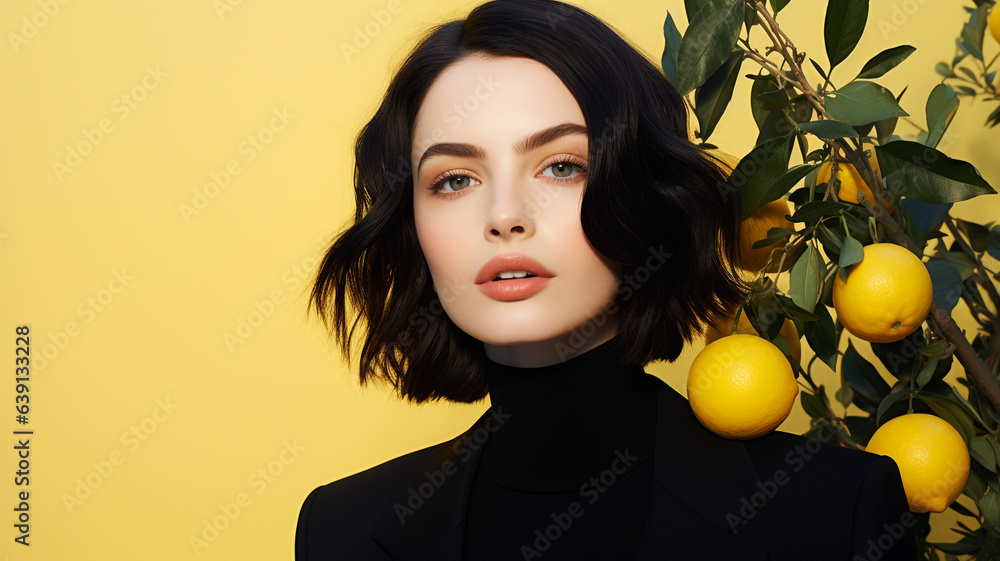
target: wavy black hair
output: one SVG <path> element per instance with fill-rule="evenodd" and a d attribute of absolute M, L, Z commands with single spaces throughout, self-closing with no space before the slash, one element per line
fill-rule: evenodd
<path fill-rule="evenodd" d="M 602 255 L 619 264 L 627 278 L 648 278 L 632 291 L 619 291 L 618 332 L 614 348 L 623 363 L 640 366 L 657 359 L 673 361 L 710 319 L 735 309 L 747 290 L 733 265 L 740 219 L 739 201 L 721 162 L 689 140 L 687 111 L 681 96 L 662 71 L 599 19 L 575 6 L 551 0 L 492 0 L 473 9 L 466 19 L 449 22 L 432 29 L 402 63 L 373 117 L 362 129 L 355 143 L 355 212 L 353 224 L 340 234 L 323 258 L 312 289 L 311 304 L 349 359 L 351 342 L 361 321 L 365 334 L 359 362 L 361 383 L 377 378 L 389 382 L 399 395 L 414 402 L 442 399 L 469 403 L 487 396 L 484 345 L 459 329 L 443 311 L 418 242 L 413 218 L 411 153 L 415 120 L 426 91 L 446 67 L 471 54 L 500 57 L 527 57 L 545 65 L 558 76 L 580 105 L 589 132 L 588 177 L 581 209 L 582 228 L 590 242 Z M 671 255 L 654 273 L 645 265 L 653 250 Z"/>

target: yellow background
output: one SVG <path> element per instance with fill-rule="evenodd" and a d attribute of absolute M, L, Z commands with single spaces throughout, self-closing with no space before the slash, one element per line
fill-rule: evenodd
<path fill-rule="evenodd" d="M 354 0 L 350 1 L 174 0 L 169 2 L 8 0 L 0 4 L 0 116 L 0 261 L 0 329 L 7 338 L 0 396 L 0 558 L 19 560 L 86 559 L 290 559 L 298 507 L 310 489 L 406 452 L 451 438 L 476 419 L 487 404 L 410 406 L 377 387 L 361 390 L 317 323 L 304 315 L 310 278 L 318 256 L 352 214 L 352 141 L 386 87 L 389 74 L 424 29 L 467 12 L 476 2 Z M 858 51 L 835 72 L 835 83 L 846 83 L 870 56 L 888 47 L 912 43 L 918 52 L 881 81 L 896 93 L 909 83 L 902 105 L 922 125 L 925 97 L 938 80 L 933 64 L 950 57 L 965 14 L 957 4 L 923 0 L 876 0 Z M 578 3 L 612 24 L 658 63 L 663 46 L 662 23 L 668 8 L 685 28 L 682 0 L 654 1 L 586 0 Z M 1000 185 L 995 132 L 981 127 L 990 108 L 965 100 L 942 147 L 949 155 L 974 162 L 993 185 Z M 11 430 L 31 428 L 30 548 L 14 544 L 16 442 Z M 796 0 L 778 17 L 799 47 L 825 65 L 820 2 Z M 711 140 L 729 153 L 744 155 L 757 135 L 748 111 L 748 80 L 740 80 L 730 111 Z M 21 427 L 14 422 L 14 328 L 29 324 L 33 357 L 30 423 Z M 648 369 L 682 391 L 686 370 L 701 345 L 694 345 L 674 364 L 654 364 Z M 1000 216 L 996 199 L 958 205 L 958 215 L 983 222 Z M 797 409 L 783 430 L 803 432 L 808 419 Z M 833 392 L 840 384 L 828 369 L 819 376 Z M 79 162 L 66 154 L 70 147 L 83 147 Z M 255 137 L 262 150 L 249 150 L 248 137 Z"/>

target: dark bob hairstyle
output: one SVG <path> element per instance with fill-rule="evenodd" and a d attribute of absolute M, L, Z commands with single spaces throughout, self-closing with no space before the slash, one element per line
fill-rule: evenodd
<path fill-rule="evenodd" d="M 590 139 L 587 183 L 581 210 L 582 227 L 591 244 L 603 255 L 619 264 L 632 289 L 618 291 L 616 352 L 626 365 L 643 365 L 658 358 L 672 361 L 710 318 L 732 311 L 741 301 L 746 289 L 732 265 L 739 225 L 739 202 L 719 162 L 689 140 L 686 108 L 681 96 L 662 71 L 599 19 L 576 7 L 551 0 L 493 0 L 476 7 L 466 18 L 434 27 L 401 65 L 376 112 L 357 137 L 355 174 L 356 208 L 353 224 L 336 239 L 321 262 L 310 301 L 346 356 L 360 320 L 366 332 L 359 362 L 362 385 L 373 378 L 388 381 L 400 396 L 415 402 L 442 399 L 469 403 L 487 396 L 484 345 L 459 329 L 446 315 L 435 293 L 415 230 L 412 201 L 413 176 L 410 161 L 415 119 L 426 92 L 445 67 L 472 53 L 500 57 L 528 57 L 548 66 L 561 80 L 581 107 Z M 655 251 L 671 255 L 654 273 L 644 264 Z"/>

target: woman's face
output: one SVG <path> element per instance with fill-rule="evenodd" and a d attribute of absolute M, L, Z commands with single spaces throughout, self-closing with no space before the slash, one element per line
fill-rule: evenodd
<path fill-rule="evenodd" d="M 431 86 L 417 115 L 411 161 L 414 168 L 414 216 L 418 238 L 444 311 L 460 329 L 486 344 L 487 356 L 498 362 L 519 366 L 540 366 L 565 360 L 612 338 L 617 331 L 616 319 L 601 308 L 612 310 L 620 269 L 596 251 L 584 235 L 579 217 L 586 180 L 588 141 L 583 114 L 573 96 L 554 73 L 538 61 L 517 57 L 487 58 L 473 54 L 447 67 Z M 528 272 L 530 277 L 495 280 L 520 271 Z"/>

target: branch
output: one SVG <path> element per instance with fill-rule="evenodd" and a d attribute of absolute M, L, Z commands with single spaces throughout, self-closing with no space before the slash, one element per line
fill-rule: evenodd
<path fill-rule="evenodd" d="M 971 378 L 995 407 L 1000 409 L 1000 382 L 993 374 L 988 364 L 978 356 L 952 318 L 932 301 L 930 316 L 944 338 L 955 346 L 955 354 Z M 861 151 L 852 149 L 843 139 L 823 139 L 827 144 L 840 148 L 851 163 L 857 170 L 874 195 L 874 206 L 870 205 L 861 196 L 857 202 L 874 214 L 888 236 L 897 243 L 920 257 L 921 251 L 899 226 L 886 210 L 883 201 L 888 195 Z M 775 47 L 775 51 L 780 53 L 789 66 L 793 79 L 788 81 L 804 93 L 822 118 L 827 118 L 822 102 L 822 98 L 805 77 L 799 64 L 799 55 L 792 42 L 781 30 L 774 18 L 768 12 L 763 0 L 745 0 L 753 8 Z M 749 56 L 777 77 L 787 77 L 776 66 L 751 48 L 747 42 Z"/>

